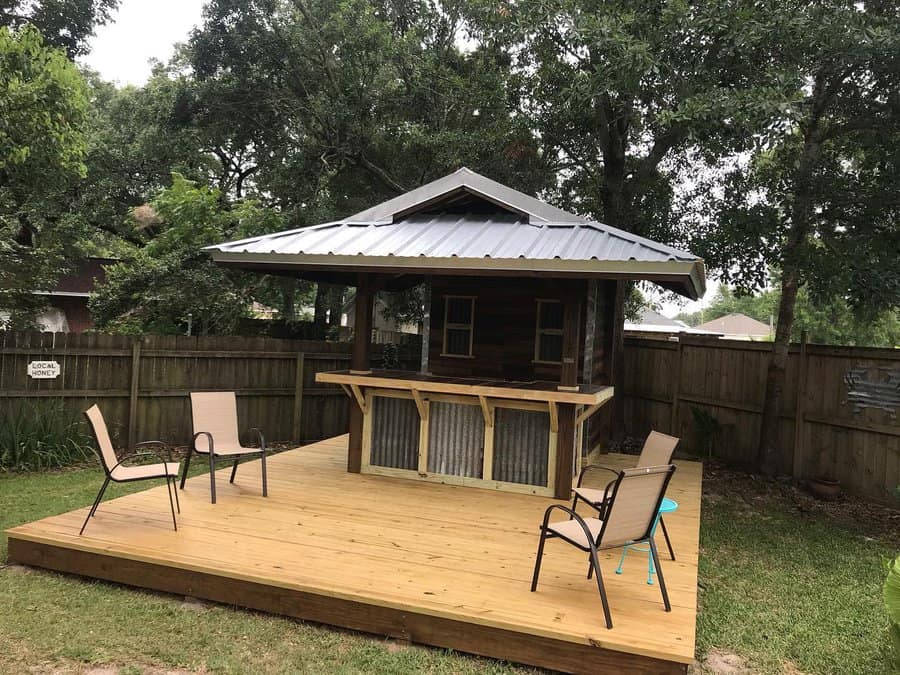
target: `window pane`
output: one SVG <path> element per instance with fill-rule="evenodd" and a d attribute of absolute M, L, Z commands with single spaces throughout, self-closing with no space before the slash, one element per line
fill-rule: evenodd
<path fill-rule="evenodd" d="M 470 330 L 466 329 L 447 329 L 447 343 L 445 353 L 457 355 L 469 355 L 470 335 Z"/>
<path fill-rule="evenodd" d="M 561 361 L 562 349 L 562 335 L 544 333 L 540 335 L 539 352 L 539 360 L 544 361 L 558 362 Z"/>
<path fill-rule="evenodd" d="M 540 302 L 540 327 L 543 329 L 563 329 L 563 307 L 561 302 Z"/>
<path fill-rule="evenodd" d="M 468 298 L 447 298 L 447 322 L 451 324 L 472 324 L 472 299 Z"/>

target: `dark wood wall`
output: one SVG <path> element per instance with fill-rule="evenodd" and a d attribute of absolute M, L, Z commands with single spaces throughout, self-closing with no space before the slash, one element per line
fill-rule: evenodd
<path fill-rule="evenodd" d="M 577 281 L 525 278 L 435 277 L 432 281 L 431 300 L 431 322 L 429 338 L 429 372 L 441 376 L 488 377 L 515 380 L 539 380 L 559 381 L 561 365 L 534 363 L 535 349 L 537 299 L 562 300 L 569 294 L 576 294 L 581 300 L 581 311 L 579 337 L 579 381 L 583 381 L 584 339 L 586 328 L 588 281 Z M 446 295 L 475 296 L 475 302 L 472 358 L 442 356 L 445 300 Z M 607 332 L 611 330 L 612 316 L 604 316 L 613 309 L 615 282 L 600 281 L 598 285 L 597 314 L 604 314 L 595 321 L 594 356 L 591 379 L 594 384 L 607 383 L 610 370 Z"/>

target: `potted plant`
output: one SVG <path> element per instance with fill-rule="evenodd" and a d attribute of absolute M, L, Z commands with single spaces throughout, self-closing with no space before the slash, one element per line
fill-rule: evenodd
<path fill-rule="evenodd" d="M 814 496 L 825 501 L 831 501 L 836 499 L 840 496 L 841 490 L 839 481 L 833 478 L 828 473 L 812 478 L 809 482 L 809 487 Z"/>

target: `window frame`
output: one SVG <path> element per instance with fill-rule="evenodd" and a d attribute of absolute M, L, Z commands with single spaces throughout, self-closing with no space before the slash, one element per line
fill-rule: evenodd
<path fill-rule="evenodd" d="M 441 357 L 469 359 L 475 358 L 473 352 L 475 308 L 476 296 L 468 295 L 443 295 L 444 303 Z M 469 330 L 469 342 L 467 354 L 458 354 L 448 353 L 448 331 L 451 329 L 464 330 Z M 469 300 L 470 304 L 470 321 L 468 324 L 458 323 L 448 323 L 448 317 L 450 300 L 461 300 Z"/>
<path fill-rule="evenodd" d="M 544 334 L 563 336 L 564 330 L 564 326 L 558 329 L 554 328 L 542 328 L 541 323 L 541 310 L 543 304 L 554 304 L 563 305 L 562 300 L 549 298 L 539 298 L 535 299 L 536 307 L 535 331 L 534 346 L 534 358 L 532 362 L 536 364 L 551 365 L 562 365 L 562 348 L 559 360 L 548 360 L 540 358 L 541 352 L 541 339 Z"/>

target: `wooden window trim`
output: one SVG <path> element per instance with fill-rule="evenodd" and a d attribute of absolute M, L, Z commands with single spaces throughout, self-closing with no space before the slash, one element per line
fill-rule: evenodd
<path fill-rule="evenodd" d="M 540 320 L 541 318 L 541 308 L 542 304 L 549 304 L 551 303 L 562 304 L 562 300 L 538 298 L 536 302 L 535 337 L 534 342 L 534 357 L 532 361 L 533 364 L 550 365 L 561 365 L 562 360 L 548 360 L 540 358 L 541 339 L 544 334 L 563 336 L 563 329 L 547 328 L 541 328 Z"/>
<path fill-rule="evenodd" d="M 458 295 L 444 295 L 444 314 L 441 357 L 449 358 L 474 359 L 473 350 L 474 326 L 476 296 Z M 448 322 L 449 300 L 462 299 L 470 301 L 470 323 L 466 324 Z M 448 345 L 448 329 L 469 330 L 469 342 L 467 354 L 456 354 L 448 353 L 447 349 Z"/>

